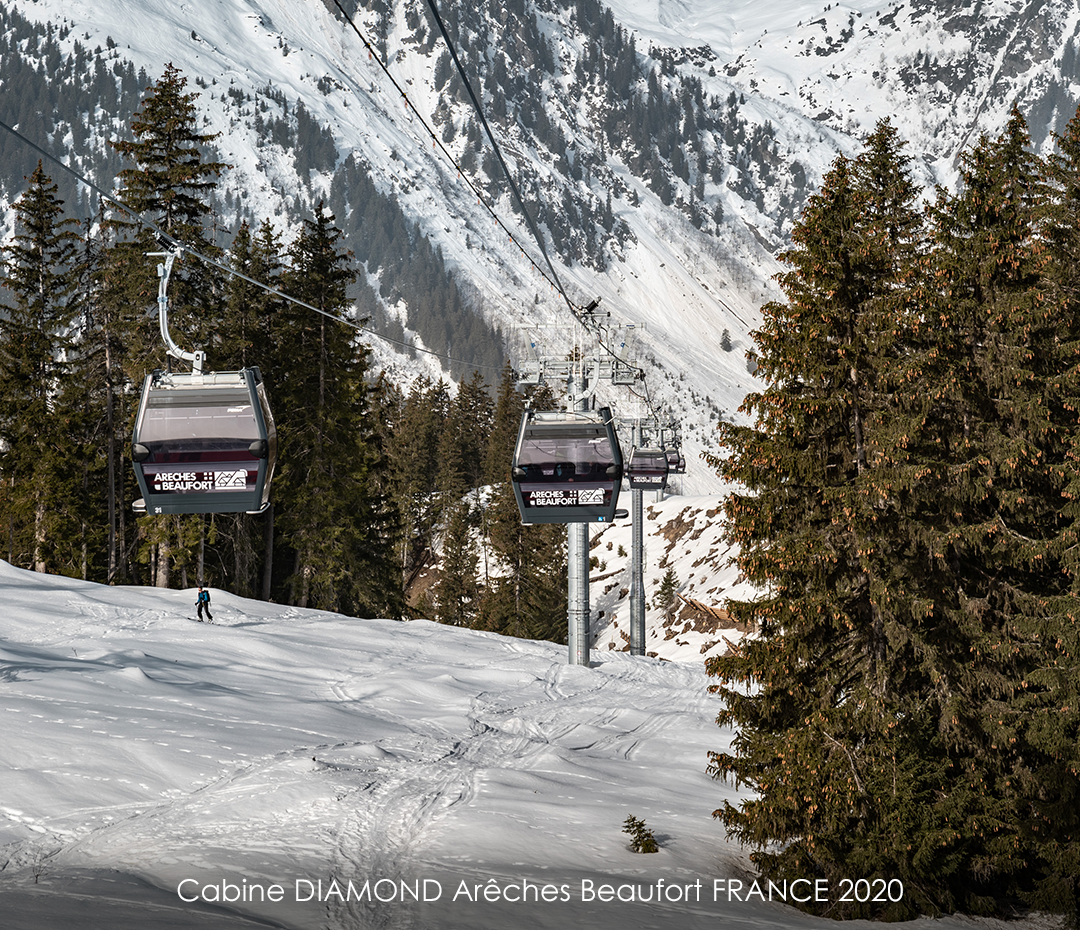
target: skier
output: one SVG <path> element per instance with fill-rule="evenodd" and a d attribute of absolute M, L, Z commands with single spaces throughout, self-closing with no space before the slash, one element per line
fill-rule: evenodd
<path fill-rule="evenodd" d="M 206 610 L 207 619 L 212 622 L 213 618 L 210 612 L 210 593 L 200 585 L 197 598 L 197 615 L 200 622 L 203 620 L 203 610 Z"/>

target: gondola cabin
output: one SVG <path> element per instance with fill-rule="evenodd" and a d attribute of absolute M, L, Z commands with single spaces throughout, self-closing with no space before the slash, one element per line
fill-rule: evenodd
<path fill-rule="evenodd" d="M 134 510 L 151 514 L 238 512 L 260 512 L 268 506 L 270 486 L 276 460 L 277 434 L 259 369 L 250 368 L 237 372 L 178 374 L 155 371 L 146 377 L 132 440 L 132 457 L 142 499 L 135 502 Z"/>
<path fill-rule="evenodd" d="M 669 463 L 665 450 L 654 448 L 633 448 L 627 470 L 629 485 L 632 490 L 659 490 L 666 487 L 669 468 Z"/>
<path fill-rule="evenodd" d="M 681 454 L 677 448 L 668 448 L 666 451 L 668 469 L 668 473 L 681 475 L 686 473 L 686 466 L 685 457 Z"/>
<path fill-rule="evenodd" d="M 610 522 L 615 516 L 623 468 L 622 456 L 609 409 L 591 412 L 566 412 L 526 410 L 522 419 L 511 472 L 512 481 L 522 520 L 524 524 Z"/>

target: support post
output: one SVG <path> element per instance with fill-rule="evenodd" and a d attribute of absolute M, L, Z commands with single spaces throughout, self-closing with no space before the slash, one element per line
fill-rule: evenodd
<path fill-rule="evenodd" d="M 645 599 L 643 581 L 643 491 L 639 488 L 631 488 L 632 539 L 631 560 L 631 579 L 629 599 L 630 619 L 630 655 L 645 656 Z M 641 440 L 639 424 L 633 426 L 633 443 L 636 450 Z"/>
<path fill-rule="evenodd" d="M 590 628 L 588 523 L 570 523 L 568 527 L 568 593 L 569 665 L 590 666 Z"/>
<path fill-rule="evenodd" d="M 587 523 L 572 523 L 567 525 L 568 535 L 568 664 L 590 666 L 589 547 L 589 532 Z M 572 375 L 567 386 L 574 410 L 579 412 L 588 410 L 587 386 L 585 375 L 581 374 L 581 384 L 576 384 Z"/>

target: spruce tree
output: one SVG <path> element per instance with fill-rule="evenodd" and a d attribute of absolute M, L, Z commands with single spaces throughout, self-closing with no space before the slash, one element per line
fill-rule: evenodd
<path fill-rule="evenodd" d="M 1025 737 L 1043 755 L 1035 770 L 1037 794 L 1032 822 L 1038 826 L 1040 850 L 1048 865 L 1047 874 L 1039 879 L 1028 900 L 1036 908 L 1066 914 L 1074 924 L 1080 916 L 1080 729 L 1080 614 L 1077 601 L 1080 591 L 1080 432 L 1074 421 L 1066 432 L 1069 446 L 1064 466 L 1061 555 L 1070 579 L 1068 591 L 1053 597 L 1054 634 L 1041 637 L 1048 654 L 1041 668 L 1030 678 L 1048 697 L 1027 713 Z M 1043 223 L 1050 259 L 1043 286 L 1050 306 L 1059 323 L 1058 348 L 1060 401 L 1069 412 L 1080 411 L 1080 109 L 1059 138 L 1045 168 L 1047 183 Z"/>
<path fill-rule="evenodd" d="M 341 251 L 333 217 L 319 204 L 312 219 L 305 220 L 300 234 L 289 250 L 289 267 L 283 276 L 284 291 L 318 309 L 319 313 L 290 302 L 279 309 L 273 326 L 282 364 L 278 367 L 274 391 L 275 403 L 289 414 L 279 420 L 279 468 L 276 523 L 283 544 L 293 556 L 287 594 L 291 603 L 365 615 L 397 616 L 400 612 L 400 568 L 393 562 L 394 516 L 388 501 L 368 482 L 372 473 L 385 467 L 378 444 L 365 381 L 368 351 L 357 342 L 353 328 L 344 323 L 348 316 L 347 287 L 357 273 L 347 253 Z"/>
<path fill-rule="evenodd" d="M 115 575 L 115 550 L 108 491 L 110 451 L 108 441 L 109 403 L 106 334 L 99 310 L 98 275 L 102 248 L 87 221 L 75 267 L 78 276 L 77 297 L 78 316 L 72 321 L 66 359 L 66 373 L 55 395 L 53 409 L 60 472 L 56 482 L 58 495 L 54 505 L 55 514 L 49 529 L 57 571 L 87 580 L 108 581 Z"/>
<path fill-rule="evenodd" d="M 879 129 L 844 181 L 843 164 L 830 174 L 822 193 L 811 198 L 788 257 L 797 271 L 782 278 L 790 302 L 767 307 L 766 327 L 756 336 L 769 389 L 747 399 L 758 420 L 754 428 L 721 427 L 733 456 L 722 469 L 752 493 L 732 495 L 727 507 L 744 572 L 766 592 L 757 601 L 732 605 L 737 616 L 760 621 L 762 635 L 709 665 L 728 704 L 718 719 L 740 726 L 733 752 L 713 754 L 713 773 L 755 785 L 757 798 L 716 812 L 733 833 L 758 848 L 753 857 L 766 877 L 805 870 L 833 880 L 846 875 L 887 875 L 904 881 L 905 902 L 882 908 L 884 916 L 953 911 L 992 913 L 1018 897 L 1076 916 L 1076 648 L 1074 545 L 1077 354 L 1068 270 L 1054 270 L 1071 245 L 1069 140 L 1052 168 L 1056 192 L 1046 213 L 1041 163 L 1032 153 L 1022 117 L 1015 110 L 1003 135 L 964 154 L 959 192 L 941 193 L 929 212 L 930 247 L 921 258 L 919 224 L 896 152 Z M 859 311 L 842 326 L 844 305 Z"/>
<path fill-rule="evenodd" d="M 475 540 L 472 509 L 466 499 L 460 499 L 449 507 L 442 534 L 439 578 L 435 586 L 436 618 L 441 623 L 464 627 L 472 626 L 480 597 L 480 588 L 477 575 L 480 559 Z"/>
<path fill-rule="evenodd" d="M 1061 393 L 1060 314 L 1041 289 L 1049 255 L 1039 229 L 1042 165 L 1032 153 L 1023 118 L 1014 110 L 1004 133 L 996 140 L 985 138 L 962 160 L 960 189 L 955 195 L 941 194 L 930 212 L 934 245 L 928 286 L 917 298 L 923 312 L 898 394 L 904 412 L 906 445 L 894 451 L 898 489 L 904 497 L 908 560 L 918 568 L 921 609 L 910 625 L 917 656 L 933 686 L 927 690 L 926 710 L 943 751 L 943 780 L 952 789 L 932 807 L 943 835 L 938 847 L 953 865 L 937 879 L 944 901 L 969 911 L 993 911 L 1005 896 L 1029 893 L 1043 868 L 1038 832 L 1045 829 L 1030 806 L 1042 755 L 1025 735 L 1031 717 L 1045 711 L 1053 695 L 1039 680 L 1048 658 L 1045 644 L 1058 638 L 1049 622 L 1052 601 L 1069 587 L 1060 545 L 1067 445 L 1077 420 Z"/>
<path fill-rule="evenodd" d="M 229 266 L 245 276 L 229 275 L 224 284 L 224 311 L 210 350 L 218 369 L 237 370 L 250 367 L 260 368 L 272 409 L 275 405 L 274 380 L 277 365 L 283 361 L 276 356 L 272 324 L 281 305 L 281 297 L 255 284 L 252 280 L 274 287 L 279 287 L 283 263 L 282 245 L 270 221 L 264 221 L 255 234 L 246 222 L 241 224 L 229 252 Z M 239 513 L 218 515 L 214 523 L 225 531 L 219 534 L 216 554 L 220 573 L 230 578 L 231 589 L 240 596 L 270 598 L 273 577 L 274 492 L 272 487 L 270 507 L 260 515 Z"/>
<path fill-rule="evenodd" d="M 220 254 L 203 225 L 211 213 L 210 196 L 226 164 L 206 160 L 203 153 L 216 137 L 197 130 L 196 94 L 186 91 L 186 78 L 169 63 L 159 80 L 149 89 L 131 123 L 132 140 L 113 140 L 112 147 L 135 165 L 121 170 L 119 199 L 126 207 L 152 222 L 176 242 L 212 256 Z M 156 260 L 146 254 L 163 250 L 146 225 L 140 225 L 128 214 L 112 217 L 108 229 L 115 237 L 104 262 L 102 299 L 120 331 L 126 355 L 120 361 L 131 384 L 139 385 L 152 368 L 169 365 L 159 333 L 156 301 L 157 293 Z M 174 339 L 187 349 L 208 347 L 221 320 L 223 289 L 219 271 L 204 262 L 188 259 L 175 264 L 169 283 L 169 323 Z M 182 576 L 205 547 L 206 522 L 202 514 L 140 517 L 139 560 L 152 565 L 153 583 L 167 587 L 172 583 L 171 572 L 175 560 Z M 127 432 L 119 438 L 126 446 Z M 127 430 L 130 420 L 120 421 Z"/>
<path fill-rule="evenodd" d="M 78 284 L 76 262 L 79 237 L 73 228 L 75 220 L 63 217 L 63 203 L 57 197 L 57 188 L 38 162 L 25 193 L 15 204 L 15 236 L 3 249 L 4 263 L 0 282 L 12 300 L 0 318 L 0 469 L 7 492 L 5 501 L 10 554 L 18 563 L 42 572 L 55 567 L 51 552 L 56 522 L 64 517 L 56 505 L 72 481 L 78 481 L 76 465 L 64 454 L 72 451 L 53 414 L 56 393 L 65 387 L 71 326 L 76 313 Z"/>
<path fill-rule="evenodd" d="M 905 881 L 905 901 L 884 906 L 888 916 L 899 917 L 942 906 L 933 886 L 948 863 L 937 860 L 923 833 L 924 809 L 939 776 L 939 758 L 921 756 L 933 730 L 919 710 L 926 686 L 912 657 L 905 624 L 911 606 L 896 549 L 903 547 L 898 502 L 892 498 L 887 453 L 893 440 L 894 401 L 888 376 L 901 354 L 922 239 L 915 187 L 896 130 L 883 121 L 856 160 L 838 159 L 793 232 L 793 246 L 781 257 L 792 269 L 779 277 L 788 300 L 765 305 L 765 325 L 754 337 L 765 391 L 747 396 L 743 410 L 757 418 L 754 426 L 719 425 L 727 457 L 712 459 L 725 478 L 748 489 L 727 499 L 728 538 L 739 546 L 738 566 L 763 593 L 753 601 L 731 603 L 736 618 L 756 625 L 761 634 L 707 665 L 725 702 L 717 722 L 738 727 L 732 750 L 711 754 L 713 775 L 753 786 L 756 796 L 714 812 L 732 834 L 754 848 L 752 859 L 765 879 L 817 874 L 836 887 L 844 876 L 890 875 Z M 869 914 L 872 906 L 842 905 L 832 913 Z"/>
<path fill-rule="evenodd" d="M 489 468 L 496 473 L 502 468 L 502 479 L 493 482 L 490 501 L 484 513 L 484 529 L 495 565 L 487 582 L 476 624 L 480 628 L 513 636 L 566 642 L 567 579 L 566 528 L 559 525 L 522 525 L 509 471 L 525 398 L 514 389 L 511 375 L 506 371 L 501 383 L 494 415 L 494 428 L 488 454 Z M 541 388 L 533 396 L 532 403 L 542 409 L 551 408 L 555 402 L 547 388 Z"/>

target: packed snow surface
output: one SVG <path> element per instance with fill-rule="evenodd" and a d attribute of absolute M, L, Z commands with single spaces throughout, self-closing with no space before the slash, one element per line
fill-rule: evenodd
<path fill-rule="evenodd" d="M 397 928 L 698 927 L 803 928 L 832 926 L 779 903 L 746 896 L 745 852 L 726 838 L 709 813 L 736 792 L 706 776 L 707 752 L 728 746 L 732 735 L 715 727 L 716 703 L 700 662 L 669 662 L 605 652 L 588 668 L 567 666 L 565 647 L 412 622 L 356 619 L 236 598 L 214 590 L 214 624 L 194 622 L 194 592 L 97 585 L 17 570 L 0 561 L 0 711 L 4 746 L 0 763 L 0 892 L 5 930 L 229 928 Z M 633 854 L 621 827 L 628 814 L 643 819 L 662 845 L 656 855 Z M 934 921 L 935 930 L 972 926 L 963 920 Z"/>

